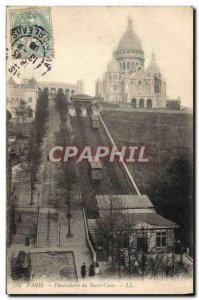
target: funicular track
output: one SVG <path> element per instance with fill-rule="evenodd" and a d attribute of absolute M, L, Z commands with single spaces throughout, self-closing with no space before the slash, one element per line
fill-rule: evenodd
<path fill-rule="evenodd" d="M 111 179 L 112 179 L 112 185 L 113 185 L 116 192 L 116 194 L 136 194 L 136 192 L 129 179 L 123 167 L 119 161 L 110 162 L 109 160 L 104 159 L 103 161 Z M 98 130 L 92 129 L 93 134 L 98 145 L 112 146 L 108 137 L 103 127 L 101 125 Z M 91 116 L 92 115 L 88 114 L 90 121 L 91 123 Z"/>
<path fill-rule="evenodd" d="M 92 181 L 93 189 L 96 195 L 99 194 L 106 194 L 111 192 L 113 194 L 124 194 L 124 192 L 121 185 L 116 173 L 112 165 L 112 163 L 107 160 L 103 160 L 102 163 L 104 169 L 103 171 L 104 175 L 108 174 L 109 182 L 110 182 L 109 189 L 107 189 L 107 182 L 103 183 L 103 182 Z M 89 145 L 93 147 L 95 147 L 98 145 L 103 145 L 102 140 L 102 139 L 96 137 L 95 133 L 93 132 L 96 130 L 91 127 L 91 119 L 89 111 L 87 117 L 81 117 L 79 112 L 77 110 L 77 118 L 81 129 L 82 137 L 84 145 Z"/>
<path fill-rule="evenodd" d="M 115 166 L 115 162 L 111 162 L 105 159 L 101 161 L 103 168 L 103 180 L 99 182 L 95 181 L 92 182 L 93 189 L 95 194 L 115 194 L 119 195 L 124 194 L 133 194 L 134 192 L 129 182 L 124 170 L 119 165 L 119 161 L 117 167 Z M 81 141 L 83 146 L 89 146 L 95 147 L 98 145 L 110 145 L 110 142 L 105 132 L 103 135 L 103 139 L 101 131 L 104 129 L 96 129 L 92 128 L 91 121 L 91 115 L 89 111 L 86 118 L 80 115 L 80 111 L 77 110 L 77 120 L 81 134 Z M 118 172 L 119 174 L 121 176 L 118 176 Z M 91 178 L 90 181 L 91 184 Z"/>

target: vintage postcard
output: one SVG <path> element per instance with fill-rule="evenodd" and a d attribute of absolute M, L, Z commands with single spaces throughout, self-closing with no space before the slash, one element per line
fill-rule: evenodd
<path fill-rule="evenodd" d="M 193 47 L 194 11 L 192 7 L 101 7 L 11 6 L 6 8 L 6 113 L 7 193 L 6 214 L 7 218 L 6 247 L 7 293 L 11 295 L 22 294 L 39 294 L 158 295 L 194 294 L 194 245 L 193 154 Z"/>

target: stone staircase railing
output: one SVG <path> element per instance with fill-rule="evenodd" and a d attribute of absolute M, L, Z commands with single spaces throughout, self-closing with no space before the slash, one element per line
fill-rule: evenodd
<path fill-rule="evenodd" d="M 88 229 L 87 220 L 85 212 L 85 210 L 83 207 L 83 213 L 84 221 L 86 236 L 87 244 L 92 257 L 94 264 L 96 261 L 96 252 L 95 252 L 91 242 L 90 239 Z"/>

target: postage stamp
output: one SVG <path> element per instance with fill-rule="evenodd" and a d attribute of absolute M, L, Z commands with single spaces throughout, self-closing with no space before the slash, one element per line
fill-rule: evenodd
<path fill-rule="evenodd" d="M 12 54 L 14 58 L 19 59 L 23 58 L 27 59 L 33 55 L 38 58 L 44 57 L 49 58 L 53 58 L 53 39 L 51 23 L 51 13 L 50 8 L 33 8 L 31 7 L 27 9 L 13 10 L 10 11 L 10 27 L 11 40 Z"/>

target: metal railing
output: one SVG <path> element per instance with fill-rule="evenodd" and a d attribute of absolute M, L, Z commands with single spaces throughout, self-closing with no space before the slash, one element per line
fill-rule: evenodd
<path fill-rule="evenodd" d="M 92 256 L 93 261 L 95 264 L 96 260 L 96 252 L 95 252 L 91 242 L 90 239 L 88 229 L 87 220 L 86 215 L 84 207 L 83 210 L 84 223 L 85 227 L 86 237 L 88 247 Z"/>
<path fill-rule="evenodd" d="M 36 244 L 37 248 L 39 245 L 39 218 L 40 214 L 39 207 L 38 208 L 38 212 L 37 225 L 37 231 Z"/>

